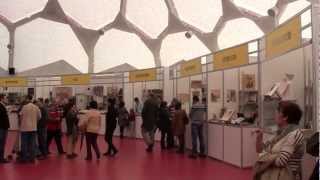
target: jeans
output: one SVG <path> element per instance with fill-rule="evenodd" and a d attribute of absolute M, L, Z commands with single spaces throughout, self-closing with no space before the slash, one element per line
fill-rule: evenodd
<path fill-rule="evenodd" d="M 39 128 L 37 132 L 38 134 L 38 144 L 40 152 L 42 156 L 46 156 L 48 154 L 47 145 L 47 129 L 45 128 Z"/>
<path fill-rule="evenodd" d="M 192 124 L 191 126 L 192 130 L 191 128 L 192 138 L 192 152 L 193 154 L 197 154 L 198 152 L 198 140 L 199 138 L 200 148 L 200 154 L 204 154 L 205 152 L 204 142 L 203 131 L 203 124 Z"/>
<path fill-rule="evenodd" d="M 21 160 L 26 161 L 34 160 L 35 159 L 36 151 L 35 146 L 36 148 L 36 133 L 35 131 L 33 132 L 21 132 Z"/>
<path fill-rule="evenodd" d="M 142 127 L 141 131 L 143 138 L 146 144 L 147 145 L 149 146 L 154 144 L 154 138 L 156 129 L 149 131 L 148 131 L 143 128 Z"/>
<path fill-rule="evenodd" d="M 98 159 L 100 158 L 100 153 L 97 143 L 97 138 L 98 134 L 94 133 L 86 132 L 86 138 L 87 154 L 87 159 L 91 159 L 92 157 L 92 153 L 91 148 L 92 146 L 94 150 Z"/>
<path fill-rule="evenodd" d="M 5 146 L 8 133 L 8 130 L 4 129 L 0 129 L 0 160 L 1 160 L 5 159 L 4 155 L 5 151 Z"/>

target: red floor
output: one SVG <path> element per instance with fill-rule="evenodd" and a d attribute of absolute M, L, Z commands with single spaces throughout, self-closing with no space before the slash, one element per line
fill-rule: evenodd
<path fill-rule="evenodd" d="M 120 180 L 204 180 L 247 180 L 251 179 L 251 170 L 243 170 L 208 158 L 193 160 L 188 158 L 187 155 L 179 155 L 172 151 L 167 151 L 161 152 L 158 145 L 152 154 L 147 154 L 144 149 L 145 147 L 143 142 L 139 140 L 126 139 L 121 141 L 115 137 L 115 143 L 120 152 L 115 158 L 109 158 L 103 157 L 100 161 L 94 160 L 90 162 L 84 160 L 84 155 L 85 147 L 83 148 L 81 156 L 74 160 L 68 160 L 64 157 L 60 157 L 53 153 L 48 160 L 40 161 L 34 164 L 21 164 L 13 163 L 0 165 L 0 180 L 86 180 L 93 179 L 97 180 L 101 179 Z M 102 137 L 99 138 L 101 151 L 105 151 L 106 147 Z M 13 135 L 11 132 L 8 144 L 8 149 L 12 147 L 13 140 Z M 56 151 L 52 145 L 51 152 Z"/>

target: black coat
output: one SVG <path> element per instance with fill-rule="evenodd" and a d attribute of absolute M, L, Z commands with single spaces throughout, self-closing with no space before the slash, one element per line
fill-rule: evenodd
<path fill-rule="evenodd" d="M 159 107 L 157 100 L 154 98 L 149 98 L 149 99 L 145 101 L 144 106 L 142 110 L 142 121 L 143 119 L 142 128 L 143 128 L 147 131 L 151 131 L 155 129 L 156 128 L 156 124 L 158 119 L 158 115 Z"/>
<path fill-rule="evenodd" d="M 115 129 L 116 128 L 117 120 L 117 109 L 114 107 L 108 107 L 108 112 L 106 114 L 106 131 Z"/>
<path fill-rule="evenodd" d="M 8 115 L 6 107 L 2 104 L 0 102 L 0 129 L 8 130 L 10 128 L 10 124 Z"/>
<path fill-rule="evenodd" d="M 159 111 L 159 119 L 157 123 L 157 127 L 162 131 L 169 131 L 171 126 L 170 115 L 169 109 L 167 108 L 160 108 Z"/>

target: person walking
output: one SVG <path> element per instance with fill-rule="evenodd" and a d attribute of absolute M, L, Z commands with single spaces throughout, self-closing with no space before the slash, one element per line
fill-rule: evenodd
<path fill-rule="evenodd" d="M 62 118 L 61 111 L 55 101 L 53 100 L 50 106 L 49 111 L 49 118 L 47 126 L 48 133 L 47 142 L 47 148 L 49 153 L 50 153 L 49 148 L 50 150 L 50 145 L 53 139 L 54 139 L 57 147 L 58 153 L 61 155 L 65 154 L 65 152 L 62 145 L 62 135 L 61 126 Z"/>
<path fill-rule="evenodd" d="M 116 128 L 117 122 L 117 111 L 115 107 L 115 99 L 109 98 L 108 101 L 108 110 L 106 114 L 106 127 L 105 140 L 108 144 L 108 150 L 102 155 L 107 156 L 115 156 L 118 152 L 117 148 L 113 145 L 113 134 Z"/>
<path fill-rule="evenodd" d="M 124 136 L 124 132 L 125 128 L 129 126 L 129 113 L 126 108 L 125 105 L 125 104 L 122 100 L 119 105 L 118 112 L 118 122 L 120 129 L 120 138 L 122 139 Z"/>
<path fill-rule="evenodd" d="M 186 126 L 189 122 L 189 119 L 185 111 L 181 109 L 181 104 L 180 102 L 176 102 L 175 107 L 175 113 L 173 119 L 172 125 L 173 133 L 178 139 L 179 143 L 179 147 L 177 153 L 179 153 L 183 154 L 185 150 L 185 134 Z"/>
<path fill-rule="evenodd" d="M 8 134 L 8 129 L 10 128 L 10 124 L 7 110 L 5 104 L 5 95 L 1 94 L 0 95 L 0 164 L 6 163 L 10 162 L 5 158 L 5 150 L 6 142 Z"/>
<path fill-rule="evenodd" d="M 160 106 L 159 112 L 159 116 L 158 127 L 161 132 L 161 149 L 165 149 L 169 147 L 169 134 L 171 130 L 170 114 L 169 110 L 167 106 L 167 102 L 163 101 Z"/>
<path fill-rule="evenodd" d="M 155 94 L 150 93 L 148 98 L 145 102 L 143 107 L 141 115 L 142 115 L 142 125 L 141 127 L 142 135 L 147 146 L 146 152 L 151 152 L 153 151 L 154 143 L 154 137 L 156 129 L 156 124 L 158 119 L 158 115 L 159 107 L 157 98 L 153 95 Z"/>
<path fill-rule="evenodd" d="M 36 151 L 36 140 L 37 128 L 37 124 L 41 117 L 41 112 L 39 108 L 35 105 L 32 102 L 33 97 L 31 96 L 27 96 L 26 101 L 27 99 L 27 104 L 23 106 L 23 107 L 20 113 L 21 119 L 21 124 L 20 128 L 21 134 L 21 155 L 19 160 L 18 158 L 18 161 L 24 163 L 29 162 L 33 163 L 35 161 Z"/>
<path fill-rule="evenodd" d="M 205 152 L 204 138 L 203 133 L 203 129 L 204 123 L 206 119 L 206 111 L 207 113 L 206 105 L 202 103 L 200 103 L 200 100 L 198 96 L 193 96 L 193 104 L 190 111 L 189 116 L 191 120 L 191 124 L 192 144 L 192 152 L 189 157 L 192 158 L 197 158 L 198 154 L 198 141 L 199 139 L 200 148 L 200 152 L 199 157 L 206 157 Z"/>
<path fill-rule="evenodd" d="M 37 102 L 37 105 L 40 110 L 41 114 L 41 119 L 38 121 L 37 128 L 38 146 L 40 153 L 37 158 L 41 160 L 46 158 L 48 154 L 47 145 L 47 123 L 49 118 L 48 115 L 48 110 L 46 106 L 45 107 L 44 102 L 42 98 L 39 98 Z"/>
<path fill-rule="evenodd" d="M 66 120 L 67 130 L 67 158 L 69 159 L 73 159 L 77 157 L 78 156 L 75 152 L 75 148 L 77 143 L 78 137 L 78 124 L 79 120 L 77 115 L 78 113 L 75 102 L 75 98 L 71 98 L 66 106 L 65 105 L 64 112 L 64 116 Z"/>
<path fill-rule="evenodd" d="M 100 151 L 97 143 L 97 139 L 99 131 L 101 127 L 101 115 L 99 111 L 97 110 L 98 106 L 97 102 L 95 101 L 91 101 L 89 107 L 90 108 L 87 112 L 86 115 L 87 119 L 83 122 L 81 122 L 79 126 L 83 128 L 80 129 L 85 129 L 86 145 L 87 151 L 86 160 L 92 160 L 92 148 L 94 149 L 97 159 L 100 159 Z"/>

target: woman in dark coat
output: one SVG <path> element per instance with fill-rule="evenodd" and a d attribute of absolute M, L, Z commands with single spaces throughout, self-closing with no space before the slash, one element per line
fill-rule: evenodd
<path fill-rule="evenodd" d="M 163 101 L 160 106 L 159 113 L 159 120 L 157 125 L 159 129 L 161 132 L 161 149 L 165 149 L 169 146 L 168 141 L 169 143 L 169 136 L 171 129 L 170 114 L 169 110 L 167 106 L 167 102 Z"/>
<path fill-rule="evenodd" d="M 108 101 L 108 111 L 106 115 L 106 127 L 105 140 L 108 144 L 108 151 L 102 155 L 107 156 L 113 156 L 117 154 L 119 152 L 113 144 L 113 134 L 116 128 L 117 122 L 117 111 L 115 107 L 115 99 L 111 99 L 111 97 Z"/>

